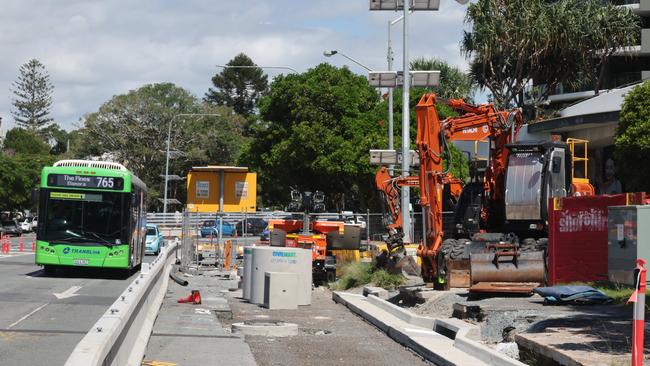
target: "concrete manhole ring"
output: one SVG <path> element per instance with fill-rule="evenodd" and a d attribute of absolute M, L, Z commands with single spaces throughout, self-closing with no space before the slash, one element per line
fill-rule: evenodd
<path fill-rule="evenodd" d="M 319 336 L 332 334 L 332 331 L 328 330 L 320 329 L 313 329 L 305 328 L 300 330 L 306 334 Z"/>
<path fill-rule="evenodd" d="M 252 336 L 279 337 L 286 337 L 298 335 L 298 325 L 293 323 L 288 323 L 280 320 L 260 319 L 253 320 L 245 320 L 247 321 L 232 324 L 232 332 Z"/>

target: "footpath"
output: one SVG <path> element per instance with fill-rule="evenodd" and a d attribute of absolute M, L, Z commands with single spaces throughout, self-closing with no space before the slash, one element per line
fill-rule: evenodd
<path fill-rule="evenodd" d="M 153 328 L 152 334 L 146 349 L 144 365 L 231 365 L 252 366 L 256 364 L 249 347 L 242 336 L 226 332 L 223 327 L 220 318 L 227 318 L 231 316 L 230 308 L 225 297 L 230 286 L 236 287 L 236 282 L 223 279 L 216 270 L 189 277 L 180 275 L 190 283 L 184 287 L 171 280 L 161 308 Z M 198 305 L 176 302 L 180 298 L 184 298 L 191 294 L 191 290 L 200 290 L 202 303 Z"/>

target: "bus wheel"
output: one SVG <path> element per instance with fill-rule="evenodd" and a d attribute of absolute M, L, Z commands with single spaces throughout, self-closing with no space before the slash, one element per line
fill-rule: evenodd
<path fill-rule="evenodd" d="M 56 267 L 52 265 L 44 265 L 43 269 L 46 276 L 52 276 L 56 274 Z"/>

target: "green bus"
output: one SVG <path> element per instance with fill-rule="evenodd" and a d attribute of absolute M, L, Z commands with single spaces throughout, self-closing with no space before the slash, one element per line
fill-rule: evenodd
<path fill-rule="evenodd" d="M 36 264 L 43 266 L 46 274 L 54 274 L 57 268 L 76 267 L 96 267 L 122 269 L 126 273 L 141 265 L 144 254 L 146 235 L 146 199 L 147 187 L 143 182 L 121 164 L 111 162 L 78 160 L 61 160 L 50 166 L 44 167 L 40 177 L 39 208 L 35 260 Z"/>

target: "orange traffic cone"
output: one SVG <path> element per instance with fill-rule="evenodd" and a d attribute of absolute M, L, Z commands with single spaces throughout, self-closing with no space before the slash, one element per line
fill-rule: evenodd
<path fill-rule="evenodd" d="M 200 292 L 197 290 L 192 290 L 191 294 L 187 297 L 183 298 L 179 298 L 177 302 L 180 303 L 186 303 L 201 304 L 201 299 Z"/>

